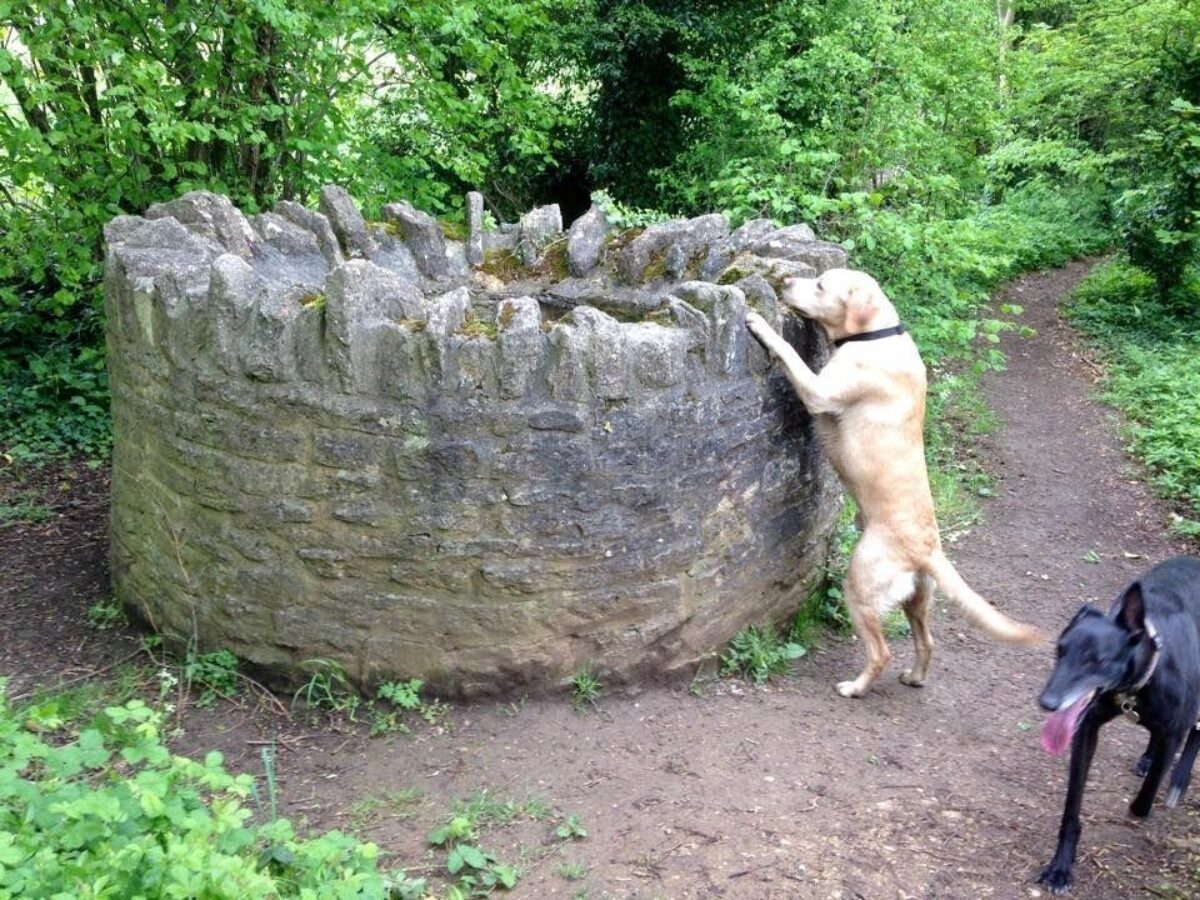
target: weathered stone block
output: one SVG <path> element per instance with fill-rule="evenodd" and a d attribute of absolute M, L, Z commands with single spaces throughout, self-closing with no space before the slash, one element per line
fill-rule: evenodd
<path fill-rule="evenodd" d="M 319 191 L 319 205 L 321 213 L 326 217 L 336 235 L 341 249 L 345 256 L 352 258 L 368 258 L 375 249 L 375 243 L 369 232 L 367 225 L 357 206 L 344 188 L 328 184 Z"/>
<path fill-rule="evenodd" d="M 531 296 L 500 301 L 497 314 L 498 341 L 500 356 L 499 364 L 500 396 L 507 399 L 523 397 L 531 387 L 545 355 L 545 337 L 541 329 L 542 322 L 540 305 Z"/>
<path fill-rule="evenodd" d="M 527 267 L 532 267 L 538 262 L 547 244 L 561 236 L 563 229 L 563 223 L 560 209 L 557 203 L 536 208 L 522 217 L 517 238 L 517 245 L 523 264 Z"/>
<path fill-rule="evenodd" d="M 399 230 L 405 242 L 414 255 L 418 266 L 425 275 L 436 279 L 445 278 L 451 273 L 447 256 L 447 244 L 439 223 L 435 218 L 413 207 L 407 202 L 401 201 L 384 205 L 381 210 L 384 219 L 394 224 Z"/>
<path fill-rule="evenodd" d="M 710 245 L 729 236 L 729 222 L 723 215 L 712 214 L 691 219 L 652 225 L 634 239 L 618 256 L 618 272 L 626 283 L 633 284 L 642 281 L 655 258 L 662 258 L 664 272 L 668 271 L 676 278 L 681 277 L 692 258 L 702 256 Z"/>
<path fill-rule="evenodd" d="M 598 263 L 610 228 L 607 217 L 603 210 L 596 206 L 592 206 L 571 225 L 568 235 L 567 252 L 567 262 L 569 274 L 578 277 L 584 276 L 593 270 Z"/>
<path fill-rule="evenodd" d="M 484 261 L 484 199 L 482 193 L 472 191 L 467 193 L 468 227 L 468 238 L 466 252 L 466 260 L 469 265 L 474 266 L 481 265 Z"/>
<path fill-rule="evenodd" d="M 192 191 L 175 200 L 153 205 L 146 210 L 145 218 L 150 220 L 168 218 L 177 221 L 193 232 L 220 244 L 226 252 L 246 259 L 252 256 L 255 235 L 247 220 L 227 197 L 203 191 Z"/>

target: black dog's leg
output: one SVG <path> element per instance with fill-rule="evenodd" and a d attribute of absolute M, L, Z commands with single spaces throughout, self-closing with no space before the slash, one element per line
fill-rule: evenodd
<path fill-rule="evenodd" d="M 1067 792 L 1055 855 L 1037 880 L 1054 894 L 1064 893 L 1072 884 L 1072 870 L 1081 830 L 1080 813 L 1083 792 L 1096 746 L 1100 727 L 1115 716 L 1116 712 L 1107 707 L 1099 712 L 1093 707 L 1085 713 L 1073 739 Z"/>
<path fill-rule="evenodd" d="M 1189 733 L 1186 743 L 1172 774 L 1170 785 L 1165 803 L 1168 808 L 1175 807 L 1187 790 L 1190 782 L 1193 767 L 1197 754 L 1200 750 L 1200 730 L 1193 728 Z"/>
<path fill-rule="evenodd" d="M 1134 773 L 1140 777 L 1144 777 L 1148 772 L 1152 756 L 1150 747 L 1153 739 L 1151 739 L 1151 743 L 1139 758 L 1134 767 Z"/>
<path fill-rule="evenodd" d="M 1129 809 L 1132 816 L 1143 819 L 1148 816 L 1162 779 L 1170 762 L 1182 742 L 1182 736 L 1153 732 L 1148 750 L 1150 757 L 1149 768 L 1141 786 Z"/>

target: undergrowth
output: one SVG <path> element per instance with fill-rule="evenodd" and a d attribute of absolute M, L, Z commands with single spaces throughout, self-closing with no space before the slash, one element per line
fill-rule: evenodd
<path fill-rule="evenodd" d="M 1125 432 L 1131 452 L 1145 464 L 1151 485 L 1158 493 L 1178 506 L 1174 529 L 1193 538 L 1200 537 L 1200 370 L 1195 361 L 1200 358 L 1200 276 L 1193 275 L 1166 302 L 1157 291 L 1152 276 L 1120 259 L 1097 267 L 1074 291 L 1067 312 L 1102 355 L 1105 366 L 1102 397 L 1121 411 L 1126 419 Z"/>
<path fill-rule="evenodd" d="M 247 803 L 254 793 L 254 778 L 226 771 L 221 753 L 211 752 L 200 762 L 172 754 L 163 742 L 163 715 L 137 699 L 106 709 L 75 736 L 47 727 L 29 730 L 27 710 L 9 707 L 0 679 L 0 896 L 77 897 L 204 897 L 216 900 L 251 897 L 360 898 L 418 898 L 424 895 L 424 883 L 380 869 L 378 848 L 335 831 L 302 837 L 288 820 L 256 813 Z"/>

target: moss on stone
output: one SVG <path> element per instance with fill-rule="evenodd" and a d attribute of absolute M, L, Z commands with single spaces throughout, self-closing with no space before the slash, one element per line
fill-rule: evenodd
<path fill-rule="evenodd" d="M 498 335 L 498 330 L 495 324 L 486 322 L 479 318 L 473 309 L 467 309 L 462 325 L 454 332 L 469 338 L 479 338 L 494 340 Z"/>
<path fill-rule="evenodd" d="M 483 263 L 477 269 L 507 283 L 524 277 L 527 273 L 519 258 L 514 251 L 506 249 L 487 250 Z"/>
<path fill-rule="evenodd" d="M 467 227 L 464 223 L 452 220 L 440 219 L 438 223 L 445 238 L 454 241 L 464 241 L 469 237 Z"/>
<path fill-rule="evenodd" d="M 567 260 L 567 242 L 565 237 L 554 241 L 544 247 L 538 261 L 532 270 L 532 274 L 542 280 L 555 281 L 561 281 L 567 278 L 569 274 Z"/>
<path fill-rule="evenodd" d="M 427 326 L 427 321 L 423 319 L 402 319 L 395 322 L 399 326 L 415 333 L 423 332 Z"/>
<path fill-rule="evenodd" d="M 667 250 L 663 250 L 653 254 L 642 271 L 640 281 L 647 284 L 656 281 L 662 280 L 666 278 L 667 274 L 665 262 Z"/>
<path fill-rule="evenodd" d="M 326 305 L 326 297 L 323 293 L 317 292 L 312 292 L 302 296 L 299 301 L 302 308 L 310 310 L 324 310 Z"/>
<path fill-rule="evenodd" d="M 502 304 L 498 318 L 498 329 L 502 331 L 507 329 L 516 314 L 516 305 L 512 303 Z"/>

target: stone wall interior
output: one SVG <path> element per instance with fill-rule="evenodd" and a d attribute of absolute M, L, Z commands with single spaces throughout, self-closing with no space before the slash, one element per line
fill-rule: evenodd
<path fill-rule="evenodd" d="M 611 684 L 689 670 L 747 624 L 785 616 L 819 576 L 840 500 L 802 407 L 743 325 L 748 305 L 774 322 L 815 366 L 826 350 L 812 329 L 780 311 L 775 290 L 781 278 L 845 264 L 841 247 L 816 240 L 809 227 L 753 220 L 734 230 L 720 214 L 619 231 L 594 207 L 565 229 L 558 206 L 535 208 L 514 224 L 484 229 L 483 197 L 468 194 L 469 229 L 462 240 L 448 236 L 439 222 L 403 201 L 382 206 L 379 221 L 367 221 L 344 189 L 326 187 L 316 210 L 282 201 L 270 212 L 245 217 L 223 196 L 197 192 L 108 224 L 105 280 L 114 428 L 111 557 L 116 596 L 163 632 L 207 649 L 227 647 L 277 680 L 299 679 L 310 659 L 334 659 L 364 687 L 384 678 L 420 677 L 444 696 L 553 688 L 586 668 Z"/>

